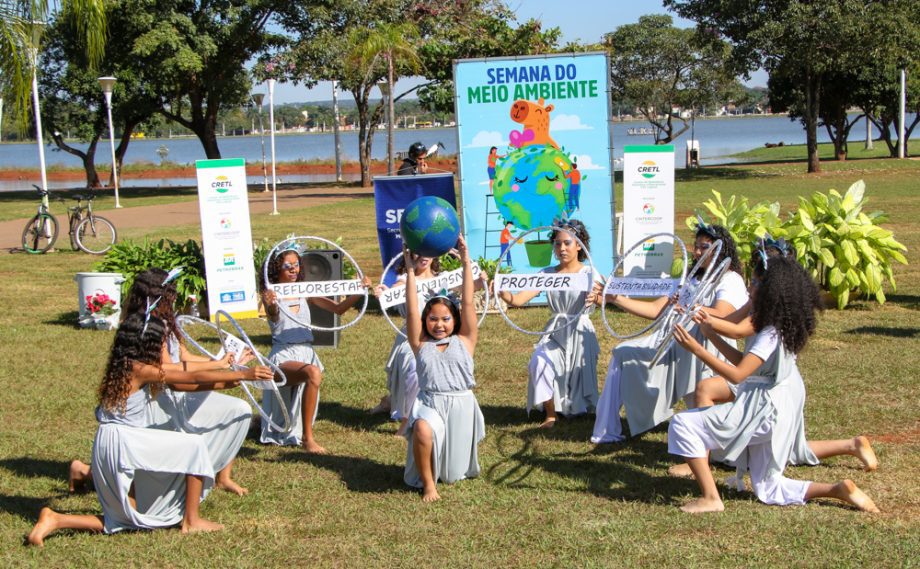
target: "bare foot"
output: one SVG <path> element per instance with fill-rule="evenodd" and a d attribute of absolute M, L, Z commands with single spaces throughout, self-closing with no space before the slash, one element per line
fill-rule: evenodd
<path fill-rule="evenodd" d="M 248 489 L 240 486 L 233 480 L 229 478 L 224 479 L 219 477 L 215 482 L 215 487 L 235 494 L 241 496 L 248 494 Z"/>
<path fill-rule="evenodd" d="M 87 483 L 92 481 L 92 475 L 90 466 L 78 460 L 75 460 L 70 463 L 69 470 L 68 484 L 70 493 L 83 492 L 87 491 Z"/>
<path fill-rule="evenodd" d="M 390 412 L 391 408 L 389 396 L 383 396 L 377 405 L 369 410 L 368 409 L 368 414 L 376 414 Z"/>
<path fill-rule="evenodd" d="M 692 471 L 690 467 L 687 463 L 682 463 L 673 465 L 668 469 L 667 473 L 669 477 L 676 478 L 693 479 L 694 477 Z"/>
<path fill-rule="evenodd" d="M 556 418 L 547 418 L 544 422 L 539 425 L 539 428 L 543 429 L 547 429 L 552 428 L 555 426 L 556 422 Z"/>
<path fill-rule="evenodd" d="M 863 491 L 858 488 L 852 480 L 846 479 L 835 485 L 834 489 L 837 497 L 851 504 L 861 511 L 873 513 L 881 512 L 871 499 Z"/>
<path fill-rule="evenodd" d="M 684 512 L 695 514 L 700 513 L 719 512 L 724 511 L 724 505 L 720 498 L 714 499 L 710 499 L 700 498 L 689 502 L 680 508 Z"/>
<path fill-rule="evenodd" d="M 200 532 L 209 532 L 222 530 L 224 526 L 221 524 L 207 520 L 199 517 L 195 522 L 191 522 L 184 520 L 183 521 L 181 529 L 182 533 L 185 534 Z"/>
<path fill-rule="evenodd" d="M 423 491 L 422 502 L 428 503 L 436 501 L 441 499 L 441 498 L 434 484 L 429 488 L 426 487 Z"/>
<path fill-rule="evenodd" d="M 864 470 L 868 472 L 875 471 L 878 467 L 878 461 L 875 453 L 871 446 L 867 437 L 863 436 L 857 436 L 854 440 L 856 449 L 854 454 L 863 464 Z"/>
<path fill-rule="evenodd" d="M 302 443 L 302 447 L 308 454 L 316 454 L 323 455 L 328 454 L 328 450 L 321 446 L 312 440 L 306 440 Z"/>
<path fill-rule="evenodd" d="M 45 506 L 40 512 L 39 519 L 27 537 L 28 544 L 34 546 L 43 547 L 43 541 L 46 536 L 57 528 L 57 513 Z"/>

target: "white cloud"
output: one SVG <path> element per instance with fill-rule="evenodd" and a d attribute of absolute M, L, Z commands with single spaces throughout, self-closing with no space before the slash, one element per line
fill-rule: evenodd
<path fill-rule="evenodd" d="M 480 131 L 474 135 L 470 144 L 464 147 L 467 148 L 488 148 L 495 146 L 500 148 L 507 147 L 508 142 L 500 132 L 496 131 Z"/>
<path fill-rule="evenodd" d="M 588 130 L 593 130 L 594 127 L 581 123 L 580 117 L 577 115 L 569 115 L 562 114 L 558 115 L 551 115 L 551 123 L 550 125 L 551 131 Z"/>
<path fill-rule="evenodd" d="M 582 155 L 575 155 L 573 154 L 571 158 L 577 163 L 578 169 L 583 171 L 588 170 L 603 170 L 604 167 L 593 163 L 591 156 L 586 154 Z"/>

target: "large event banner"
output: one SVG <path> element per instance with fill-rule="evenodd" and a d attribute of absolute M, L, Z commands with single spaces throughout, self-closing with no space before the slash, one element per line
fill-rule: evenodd
<path fill-rule="evenodd" d="M 624 251 L 654 233 L 674 233 L 674 170 L 675 158 L 673 145 L 628 145 L 624 147 L 623 218 L 624 229 L 623 233 Z M 636 277 L 665 278 L 670 274 L 674 248 L 673 240 L 666 238 L 650 239 L 624 261 L 624 274 Z"/>
<path fill-rule="evenodd" d="M 258 317 L 258 306 L 246 175 L 244 158 L 235 159 L 197 160 L 196 165 L 203 254 L 205 263 L 209 310 L 212 319 L 217 310 L 224 310 L 237 319 Z"/>
<path fill-rule="evenodd" d="M 548 232 L 531 232 L 519 246 L 516 242 L 525 231 L 565 218 L 582 220 L 590 234 L 590 250 L 595 263 L 604 276 L 612 270 L 614 259 L 614 200 L 608 57 L 603 52 L 456 61 L 454 71 L 461 194 L 466 238 L 472 255 L 497 260 L 504 249 L 510 247 L 510 264 L 516 273 L 534 273 L 554 263 Z"/>
<path fill-rule="evenodd" d="M 382 262 L 384 267 L 397 255 L 402 252 L 403 245 L 400 230 L 400 220 L 407 205 L 415 199 L 426 196 L 440 197 L 456 207 L 456 200 L 453 173 L 403 176 L 378 176 L 373 178 L 378 239 L 380 245 Z M 392 285 L 396 277 L 395 273 L 392 269 L 385 277 L 384 282 L 388 285 Z"/>

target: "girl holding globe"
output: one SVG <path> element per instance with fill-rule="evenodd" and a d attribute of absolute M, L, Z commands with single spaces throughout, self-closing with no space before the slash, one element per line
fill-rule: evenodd
<path fill-rule="evenodd" d="M 262 300 L 268 317 L 272 340 L 272 349 L 268 358 L 283 370 L 287 379 L 287 384 L 279 388 L 294 426 L 291 432 L 287 434 L 275 431 L 270 427 L 269 416 L 277 424 L 281 422 L 281 410 L 276 408 L 279 403 L 272 397 L 263 397 L 263 407 L 268 417 L 262 417 L 261 442 L 282 445 L 301 445 L 308 453 L 325 454 L 327 450 L 315 441 L 313 427 L 318 405 L 320 387 L 323 377 L 323 367 L 313 347 L 313 334 L 310 328 L 310 305 L 341 315 L 362 299 L 362 295 L 351 295 L 339 301 L 323 297 L 292 299 L 279 299 L 273 290 L 266 288 L 262 292 Z M 290 283 L 305 280 L 306 266 L 302 266 L 299 248 L 295 245 L 281 252 L 269 261 L 268 276 L 270 283 Z M 279 309 L 279 302 L 286 302 L 287 312 Z M 368 288 L 371 284 L 369 277 L 365 276 L 363 285 Z"/>
<path fill-rule="evenodd" d="M 410 486 L 423 489 L 423 501 L 430 502 L 441 499 L 436 486 L 437 480 L 450 483 L 479 475 L 478 444 L 485 436 L 484 418 L 472 389 L 476 385 L 473 375 L 473 357 L 478 337 L 478 320 L 474 304 L 474 286 L 469 252 L 464 237 L 458 236 L 457 247 L 463 270 L 463 280 L 460 304 L 454 296 L 443 290 L 429 299 L 420 314 L 418 294 L 406 294 L 407 323 L 407 343 L 416 357 L 419 393 L 410 411 L 407 432 L 408 448 L 404 480 Z M 404 247 L 404 257 L 407 262 L 406 285 L 410 291 L 417 289 L 413 255 Z"/>
<path fill-rule="evenodd" d="M 544 335 L 536 346 L 528 367 L 529 375 L 527 411 L 542 405 L 546 418 L 540 426 L 544 428 L 553 427 L 557 419 L 557 413 L 569 416 L 584 414 L 594 410 L 598 396 L 596 370 L 599 346 L 594 327 L 584 310 L 585 306 L 600 299 L 596 291 L 548 291 L 546 297 L 553 314 L 545 329 L 555 331 Z M 588 257 L 575 237 L 588 248 L 590 237 L 583 223 L 577 220 L 569 220 L 556 225 L 550 237 L 559 265 L 542 270 L 551 273 L 568 273 L 591 272 L 591 268 L 582 262 Z M 511 306 L 523 306 L 539 294 L 535 291 L 525 291 L 514 294 L 503 290 L 498 296 Z M 560 325 L 558 321 L 576 317 L 578 321 L 569 326 Z"/>

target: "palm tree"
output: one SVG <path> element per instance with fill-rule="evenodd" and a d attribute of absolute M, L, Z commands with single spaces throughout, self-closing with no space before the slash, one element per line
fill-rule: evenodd
<path fill-rule="evenodd" d="M 105 0 L 61 0 L 49 4 L 48 0 L 37 0 L 21 1 L 0 0 L 0 93 L 14 99 L 24 123 L 30 109 L 30 92 L 33 69 L 37 64 L 41 34 L 45 24 L 52 15 L 72 19 L 85 44 L 89 64 L 93 68 L 102 58 L 106 34 L 105 21 Z"/>

